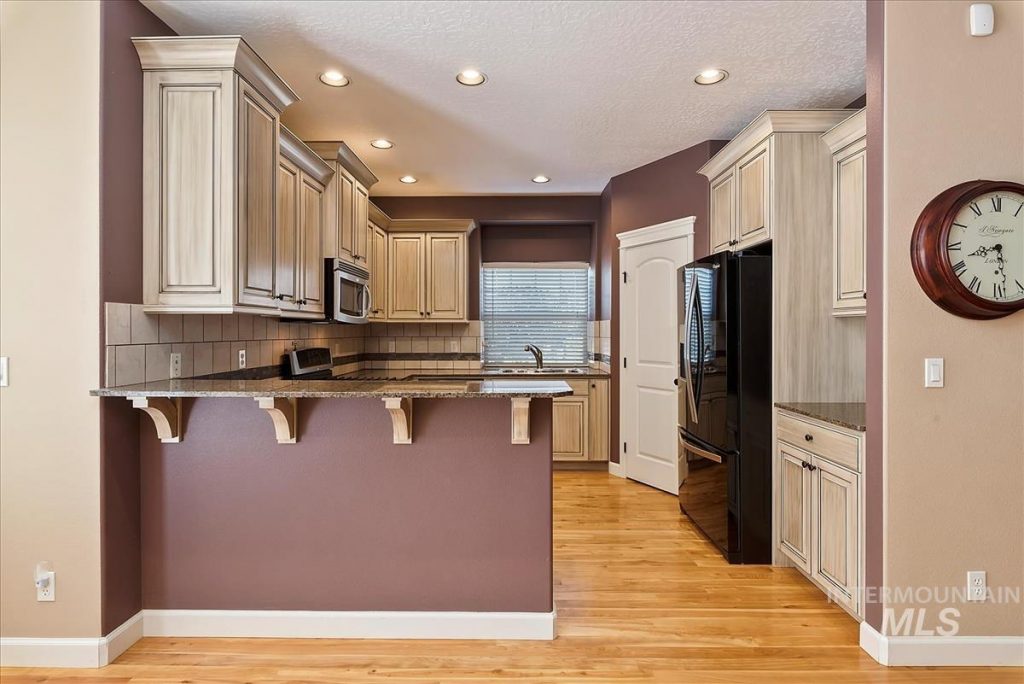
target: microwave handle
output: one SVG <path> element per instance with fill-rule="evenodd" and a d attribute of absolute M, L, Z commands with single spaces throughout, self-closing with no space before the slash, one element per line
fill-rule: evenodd
<path fill-rule="evenodd" d="M 372 293 L 371 289 L 368 285 L 364 285 L 362 289 L 363 289 L 363 298 L 365 302 L 365 308 L 362 315 L 363 318 L 367 318 L 371 312 L 372 308 Z"/>

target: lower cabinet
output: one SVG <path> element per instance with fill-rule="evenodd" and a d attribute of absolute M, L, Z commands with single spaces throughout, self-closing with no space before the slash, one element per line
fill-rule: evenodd
<path fill-rule="evenodd" d="M 607 461 L 609 448 L 609 395 L 607 379 L 597 378 L 592 380 L 576 379 L 565 380 L 573 389 L 573 396 L 554 398 L 552 417 L 552 451 L 554 461 Z"/>
<path fill-rule="evenodd" d="M 814 421 L 800 419 L 780 411 L 776 465 L 776 502 L 777 538 L 780 552 L 839 604 L 856 616 L 862 616 L 861 588 L 863 573 L 860 468 L 862 457 L 863 436 L 859 433 L 848 432 Z M 799 447 L 785 440 L 798 432 L 812 438 Z M 852 462 L 858 470 L 850 469 L 849 446 L 854 448 L 857 456 Z"/>

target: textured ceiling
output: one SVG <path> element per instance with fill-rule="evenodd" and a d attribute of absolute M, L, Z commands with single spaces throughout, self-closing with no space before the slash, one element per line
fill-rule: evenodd
<path fill-rule="evenodd" d="M 707 139 L 728 139 L 764 108 L 841 107 L 864 93 L 865 13 L 863 0 L 635 2 L 320 2 L 144 0 L 144 4 L 180 34 L 242 34 L 302 98 L 284 113 L 284 122 L 304 139 L 342 139 L 349 144 L 380 179 L 373 195 L 599 193 L 609 178 Z M 476 89 L 457 85 L 454 74 L 470 66 L 485 71 L 490 81 Z M 712 66 L 729 70 L 730 79 L 706 88 L 692 83 L 697 72 Z M 317 81 L 319 72 L 337 67 L 352 80 L 347 88 L 328 88 Z M 394 150 L 376 151 L 367 143 L 378 136 L 394 140 Z M 405 173 L 419 177 L 419 184 L 405 186 L 396 180 Z M 529 182 L 538 173 L 553 179 L 543 187 Z"/>

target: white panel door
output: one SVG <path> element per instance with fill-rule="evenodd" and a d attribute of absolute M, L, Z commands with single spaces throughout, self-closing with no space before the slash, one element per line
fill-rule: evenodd
<path fill-rule="evenodd" d="M 684 236 L 623 248 L 619 257 L 626 275 L 625 282 L 620 281 L 620 335 L 623 359 L 620 363 L 620 370 L 623 455 L 627 477 L 677 495 L 680 481 L 677 417 L 678 404 L 676 383 L 678 371 L 677 318 L 677 270 L 692 260 L 691 235 Z"/>

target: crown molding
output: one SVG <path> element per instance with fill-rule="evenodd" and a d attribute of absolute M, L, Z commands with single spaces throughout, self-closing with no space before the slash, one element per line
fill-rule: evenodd
<path fill-rule="evenodd" d="M 832 153 L 836 152 L 861 139 L 866 137 L 866 108 L 860 110 L 848 118 L 832 127 L 821 136 L 822 141 L 827 145 Z"/>
<path fill-rule="evenodd" d="M 338 162 L 340 166 L 355 178 L 361 184 L 368 189 L 378 182 L 378 179 L 347 144 L 342 141 L 306 141 L 307 145 L 324 159 Z"/>

